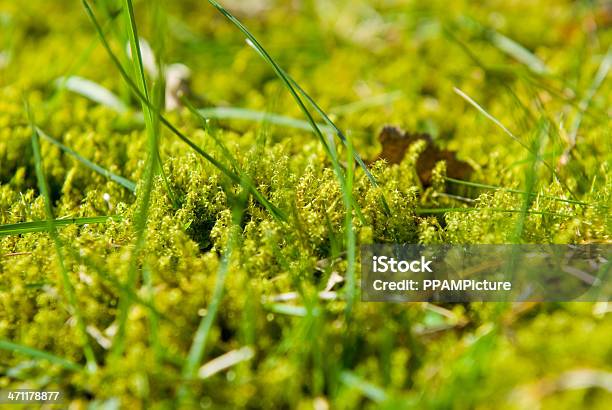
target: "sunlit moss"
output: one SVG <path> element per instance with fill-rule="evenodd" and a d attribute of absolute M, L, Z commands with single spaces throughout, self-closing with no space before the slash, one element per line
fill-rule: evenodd
<path fill-rule="evenodd" d="M 95 374 L 76 373 L 0 350 L 0 388 L 62 388 L 75 408 L 116 401 L 126 408 L 175 408 L 181 382 L 194 393 L 184 407 L 310 408 L 327 402 L 331 408 L 452 408 L 512 408 L 523 402 L 526 407 L 602 407 L 608 401 L 600 389 L 559 392 L 535 399 L 520 388 L 575 368 L 610 369 L 608 308 L 589 304 L 544 304 L 527 307 L 477 303 L 434 308 L 426 304 L 355 304 L 351 318 L 345 317 L 344 282 L 329 279 L 346 275 L 343 190 L 319 141 L 309 133 L 265 123 L 211 121 L 207 130 L 184 109 L 166 114 L 170 121 L 226 167 L 242 171 L 268 200 L 286 214 L 286 222 L 275 218 L 251 196 L 247 200 L 218 315 L 207 340 L 206 361 L 246 345 L 254 346 L 255 358 L 204 380 L 182 380 L 181 370 L 201 318 L 206 316 L 222 256 L 227 252 L 235 198 L 243 189 L 165 130 L 161 133 L 160 156 L 168 187 L 159 175 L 154 182 L 145 246 L 137 266 L 151 275 L 150 288 L 141 274 L 128 315 L 125 354 L 116 358 L 109 352 L 117 329 L 116 315 L 133 247 L 134 194 L 42 141 L 43 162 L 57 218 L 116 214 L 123 218 L 103 224 L 60 228 L 65 260 L 100 368 Z M 527 1 L 476 4 L 467 1 L 395 2 L 338 1 L 344 19 L 334 19 L 323 2 L 277 2 L 263 14 L 243 16 L 283 66 L 338 122 L 366 161 L 375 159 L 381 147 L 375 136 L 386 122 L 431 135 L 435 143 L 473 165 L 472 181 L 500 188 L 464 187 L 446 179 L 452 172 L 442 161 L 434 167 L 431 186 L 423 186 L 414 168 L 425 144 L 413 144 L 400 164 L 391 165 L 382 160 L 369 164 L 378 188 L 357 168 L 353 194 L 359 211 L 352 214 L 357 243 L 583 243 L 612 241 L 612 171 L 610 167 L 609 84 L 604 83 L 584 114 L 570 162 L 564 166 L 557 163 L 583 98 L 612 38 L 610 29 L 580 34 L 596 13 L 581 2 Z M 132 181 L 139 181 L 144 171 L 145 131 L 135 111 L 136 104 L 100 46 L 80 9 L 61 2 L 0 2 L 9 36 L 0 39 L 0 51 L 11 50 L 7 66 L 0 69 L 0 225 L 45 219 L 44 200 L 38 194 L 23 96 L 34 106 L 37 124 L 49 134 L 101 166 Z M 180 61 L 194 68 L 193 91 L 204 101 L 271 111 L 298 118 L 302 113 L 244 40 L 200 1 L 168 3 L 169 15 L 185 23 L 168 32 L 168 61 Z M 84 360 L 73 313 L 65 299 L 51 239 L 44 232 L 0 237 L 0 336 L 82 364 Z M 519 213 L 527 198 L 523 191 L 531 154 L 453 93 L 453 86 L 463 89 L 527 144 L 535 116 L 550 122 L 550 135 L 542 157 L 556 173 L 540 162 L 535 166 L 537 179 L 526 215 Z M 72 73 L 94 80 L 119 95 L 131 109 L 121 115 L 70 92 L 57 92 L 55 80 Z M 555 75 L 540 85 L 523 64 L 492 46 L 483 27 L 501 32 L 533 51 Z M 388 404 L 367 399 L 362 387 L 342 380 L 346 371 L 389 394 Z M 143 36 L 151 39 L 153 30 L 143 12 Z M 348 167 L 344 148 L 338 149 L 342 170 Z M 444 213 L 420 212 L 430 208 L 451 209 Z M 381 94 L 395 97 L 372 104 Z M 344 104 L 364 102 L 358 110 Z M 236 163 L 222 155 L 226 147 Z M 517 233 L 518 222 L 525 217 L 523 229 Z"/>

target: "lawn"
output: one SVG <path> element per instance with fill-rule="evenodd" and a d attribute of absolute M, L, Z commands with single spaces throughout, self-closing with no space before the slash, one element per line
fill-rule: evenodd
<path fill-rule="evenodd" d="M 605 409 L 612 400 L 612 308 L 608 302 L 378 303 L 361 301 L 360 246 L 372 244 L 612 244 L 612 96 L 609 72 L 612 65 L 612 7 L 604 1 L 457 1 L 371 0 L 135 1 L 129 0 L 0 2 L 0 390 L 28 389 L 64 392 L 63 409 L 155 408 L 438 409 Z"/>

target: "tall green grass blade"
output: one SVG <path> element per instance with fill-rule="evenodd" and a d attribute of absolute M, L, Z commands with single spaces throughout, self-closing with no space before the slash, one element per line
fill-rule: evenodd
<path fill-rule="evenodd" d="M 137 207 L 134 218 L 135 244 L 128 270 L 126 286 L 133 289 L 136 285 L 138 274 L 138 261 L 146 239 L 146 229 L 153 186 L 154 176 L 157 169 L 158 149 L 158 133 L 159 129 L 156 125 L 157 116 L 154 117 L 152 112 L 147 104 L 141 102 L 142 109 L 145 117 L 145 127 L 147 134 L 147 153 L 145 167 L 141 182 L 141 186 L 137 194 Z M 147 85 L 132 1 L 124 0 L 123 4 L 125 21 L 127 27 L 132 57 L 132 64 L 137 86 L 145 99 L 149 101 L 149 93 Z M 118 314 L 118 330 L 113 343 L 113 354 L 118 356 L 123 353 L 126 327 L 131 299 L 122 295 L 119 303 Z"/>
<path fill-rule="evenodd" d="M 256 49 L 259 54 L 272 68 L 295 100 L 301 110 L 305 115 L 314 132 L 319 138 L 328 155 L 332 155 L 324 136 L 307 108 L 299 96 L 288 77 L 272 57 L 267 52 L 245 26 L 228 11 L 217 2 L 214 0 L 208 0 L 211 5 L 212 5 L 233 24 L 247 37 L 250 42 L 250 45 Z"/>
<path fill-rule="evenodd" d="M 496 118 L 485 110 L 485 109 L 469 96 L 457 87 L 453 87 L 454 91 L 466 101 L 475 108 L 488 119 L 496 125 L 506 134 L 520 145 L 527 150 L 531 152 L 531 148 L 528 146 L 516 136 L 507 128 Z"/>
<path fill-rule="evenodd" d="M 330 159 L 338 180 L 342 187 L 344 176 L 341 170 L 335 150 L 330 147 L 324 135 L 299 95 L 300 93 L 315 109 L 336 132 L 339 138 L 346 144 L 346 139 L 343 134 L 327 115 L 305 91 L 282 69 L 244 25 L 229 12 L 214 0 L 207 0 L 211 4 L 233 24 L 247 37 L 248 43 L 273 69 L 278 78 L 280 79 L 292 96 L 307 119 L 315 134 L 319 139 L 326 153 Z M 355 159 L 362 168 L 372 183 L 377 186 L 376 181 L 367 168 L 367 167 L 355 151 Z M 358 215 L 363 219 L 358 203 L 352 197 L 351 192 L 352 203 Z M 380 196 L 386 212 L 389 212 L 389 208 L 383 196 Z"/>
<path fill-rule="evenodd" d="M 49 221 L 34 221 L 30 222 L 25 222 L 10 224 L 0 225 L 0 236 L 17 235 L 30 233 L 47 231 L 48 229 Z M 80 225 L 104 223 L 110 220 L 120 220 L 121 216 L 98 216 L 96 217 L 68 218 L 51 220 L 51 224 L 56 228 L 62 226 L 73 225 L 81 226 Z"/>
<path fill-rule="evenodd" d="M 39 190 L 45 201 L 45 211 L 47 219 L 47 228 L 50 235 L 53 240 L 60 268 L 60 272 L 64 289 L 69 304 L 76 318 L 78 331 L 82 340 L 84 355 L 87 362 L 87 369 L 92 372 L 97 369 L 97 364 L 93 349 L 89 341 L 84 320 L 78 304 L 76 294 L 65 265 L 64 260 L 62 245 L 54 223 L 52 203 L 43 169 L 42 158 L 39 137 L 32 113 L 26 100 L 25 105 L 25 109 L 29 119 L 32 133 L 31 139 L 35 163 L 35 167 Z"/>
<path fill-rule="evenodd" d="M 315 134 L 322 138 L 322 135 L 310 113 L 299 97 L 298 93 L 302 95 L 305 99 L 335 132 L 339 139 L 346 145 L 346 138 L 343 133 L 329 117 L 300 85 L 279 66 L 249 31 L 234 17 L 214 0 L 207 0 L 218 9 L 235 25 L 247 36 L 247 44 L 253 48 L 262 58 L 272 66 L 277 75 L 285 84 L 302 110 L 308 118 Z M 377 187 L 377 182 L 357 152 L 354 150 L 354 159 L 364 171 L 366 175 L 373 185 Z M 325 140 L 321 140 L 330 155 L 333 155 Z"/>
<path fill-rule="evenodd" d="M 179 130 L 168 120 L 162 115 L 160 110 L 155 107 L 146 96 L 142 94 L 138 87 L 131 78 L 111 48 L 101 27 L 87 0 L 82 0 L 85 10 L 92 23 L 105 50 L 120 73 L 120 74 L 131 90 L 140 101 L 148 106 L 158 117 L 162 124 L 198 154 L 218 169 L 235 183 L 240 184 L 241 178 L 199 147 Z M 272 216 L 281 221 L 286 221 L 286 216 L 281 212 L 272 213 Z M 261 193 L 250 192 L 256 196 L 262 197 Z"/>
<path fill-rule="evenodd" d="M 46 133 L 37 126 L 37 130 L 40 136 L 80 162 L 85 166 L 119 184 L 134 193 L 137 185 L 133 182 L 104 168 L 93 162 L 85 158 L 77 152 L 68 147 Z"/>
<path fill-rule="evenodd" d="M 0 340 L 0 349 L 20 354 L 37 359 L 46 360 L 53 364 L 60 366 L 68 370 L 76 371 L 78 372 L 83 370 L 81 366 L 69 360 L 54 355 L 47 352 L 1 339 Z"/>
<path fill-rule="evenodd" d="M 213 0 L 208 0 L 211 4 L 233 24 L 247 37 L 249 45 L 253 47 L 264 60 L 268 63 L 297 103 L 300 109 L 306 117 L 313 131 L 318 138 L 324 149 L 331 161 L 338 180 L 342 187 L 344 176 L 341 170 L 336 154 L 330 147 L 324 135 L 296 90 L 295 83 L 280 67 L 257 40 L 243 24 L 217 2 Z"/>
<path fill-rule="evenodd" d="M 345 183 L 342 190 L 345 208 L 346 209 L 345 220 L 346 249 L 347 255 L 346 281 L 347 291 L 347 302 L 345 310 L 346 319 L 350 318 L 352 312 L 355 296 L 355 271 L 356 249 L 356 236 L 353 228 L 353 224 L 352 220 L 353 216 L 352 207 L 353 202 L 352 197 L 353 187 L 354 167 L 350 164 L 347 168 Z M 347 139 L 347 163 L 352 164 L 353 154 L 353 147 L 351 139 Z"/>

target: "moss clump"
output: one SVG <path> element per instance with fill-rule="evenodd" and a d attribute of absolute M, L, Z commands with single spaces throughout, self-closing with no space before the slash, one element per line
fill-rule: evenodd
<path fill-rule="evenodd" d="M 287 216 L 285 222 L 274 217 L 251 195 L 246 199 L 218 313 L 208 336 L 203 363 L 248 345 L 255 356 L 205 378 L 184 379 L 183 368 L 201 319 L 208 315 L 218 272 L 230 241 L 234 206 L 243 189 L 164 129 L 158 144 L 164 176 L 155 175 L 144 248 L 137 261 L 138 281 L 131 291 L 123 355 L 112 354 L 134 243 L 136 195 L 42 140 L 43 163 L 57 217 L 119 215 L 106 223 L 60 228 L 65 261 L 99 366 L 96 372 L 75 371 L 10 350 L 0 350 L 0 388 L 63 389 L 74 409 L 100 406 L 134 408 L 491 408 L 605 408 L 610 396 L 594 382 L 584 389 L 544 389 L 580 367 L 598 376 L 610 371 L 609 308 L 607 304 L 474 304 L 456 305 L 355 303 L 350 316 L 346 314 L 347 276 L 345 203 L 342 188 L 320 143 L 305 130 L 222 119 L 203 125 L 184 108 L 166 116 L 200 147 L 228 168 L 248 176 L 260 193 Z M 358 243 L 609 243 L 612 239 L 612 175 L 608 115 L 610 83 L 603 82 L 584 111 L 579 108 L 605 55 L 612 33 L 602 28 L 585 35 L 581 27 L 600 11 L 598 5 L 544 1 L 492 2 L 409 2 L 311 2 L 277 2 L 262 14 L 251 15 L 236 5 L 236 12 L 269 45 L 280 64 L 334 116 L 365 160 L 381 152 L 375 136 L 386 122 L 431 135 L 436 145 L 452 150 L 475 167 L 471 187 L 448 179 L 444 162 L 436 164 L 430 187 L 422 187 L 414 166 L 425 147 L 415 143 L 400 164 L 390 165 L 381 160 L 370 165 L 377 187 L 357 168 L 352 194 L 360 210 L 351 216 Z M 145 169 L 146 133 L 136 110 L 138 106 L 98 43 L 82 11 L 62 3 L 0 1 L 0 22 L 10 35 L 0 41 L 10 58 L 0 69 L 0 225 L 45 219 L 44 202 L 37 189 L 28 122 L 21 102 L 24 93 L 35 110 L 37 124 L 53 137 L 104 168 L 140 184 Z M 171 22 L 166 61 L 180 61 L 194 68 L 193 91 L 205 101 L 277 112 L 297 118 L 301 114 L 255 54 L 212 8 L 187 0 L 167 5 Z M 74 312 L 66 299 L 51 238 L 45 232 L 0 237 L 0 338 L 85 364 Z M 114 91 L 130 109 L 122 114 L 53 85 L 58 77 L 78 74 Z M 453 86 L 465 91 L 518 136 L 527 147 L 538 146 L 549 168 L 452 92 Z M 555 75 L 534 74 L 526 63 L 494 43 L 494 33 L 516 40 Z M 137 5 L 142 37 L 156 38 L 147 3 Z M 123 28 L 110 21 L 109 35 L 116 50 L 124 43 Z M 580 123 L 568 164 L 558 162 L 569 145 L 572 125 Z M 547 138 L 533 131 L 547 123 Z M 105 6 L 111 16 L 120 9 L 109 2 Z M 346 158 L 345 148 L 338 147 L 338 158 Z"/>

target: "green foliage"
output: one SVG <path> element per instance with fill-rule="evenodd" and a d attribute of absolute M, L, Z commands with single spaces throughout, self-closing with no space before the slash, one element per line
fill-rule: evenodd
<path fill-rule="evenodd" d="M 359 256 L 353 265 L 351 248 L 370 243 L 610 243 L 612 239 L 612 142 L 609 122 L 610 92 L 609 69 L 611 30 L 591 24 L 603 7 L 596 2 L 517 1 L 512 3 L 455 1 L 255 1 L 224 4 L 275 58 L 272 62 L 244 43 L 244 36 L 210 5 L 190 0 L 155 5 L 136 1 L 131 16 L 120 1 L 96 2 L 97 32 L 84 10 L 64 2 L 0 2 L 0 26 L 9 35 L 0 37 L 0 388 L 64 389 L 74 409 L 116 404 L 126 408 L 176 408 L 180 395 L 183 408 L 509 408 L 605 408 L 609 401 L 610 327 L 609 304 L 380 304 L 359 302 Z M 475 169 L 469 181 L 457 181 L 443 161 L 435 165 L 431 186 L 423 186 L 415 169 L 425 144 L 414 144 L 399 165 L 379 160 L 369 165 L 370 176 L 350 158 L 374 159 L 381 148 L 375 135 L 387 122 L 430 135 L 438 146 L 454 150 Z M 152 41 L 160 61 L 184 63 L 194 70 L 189 101 L 208 122 L 187 108 L 165 113 L 158 105 L 162 83 L 122 50 L 138 36 Z M 84 77 L 119 97 L 124 108 L 119 112 L 55 84 L 58 78 Z M 28 98 L 38 126 L 54 139 L 40 138 L 36 160 L 31 127 L 21 101 Z M 332 143 L 336 125 L 351 144 Z M 236 361 L 208 376 L 208 370 L 229 357 Z M 48 196 L 37 181 L 37 172 L 48 182 Z M 95 355 L 98 370 L 85 371 Z M 208 364 L 205 378 L 199 377 L 199 367 Z M 313 138 L 312 124 L 323 133 Z M 576 380 L 589 382 L 573 390 Z M 100 34 L 116 59 L 110 58 Z"/>

